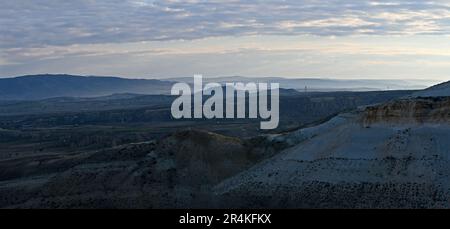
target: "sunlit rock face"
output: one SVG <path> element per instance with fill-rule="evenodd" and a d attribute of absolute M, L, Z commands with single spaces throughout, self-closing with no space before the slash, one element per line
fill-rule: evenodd
<path fill-rule="evenodd" d="M 450 123 L 450 97 L 429 97 L 427 98 L 407 99 L 394 101 L 384 104 L 375 106 L 367 107 L 363 115 L 363 120 L 365 125 L 380 123 L 393 124 L 409 124 L 432 123 Z"/>

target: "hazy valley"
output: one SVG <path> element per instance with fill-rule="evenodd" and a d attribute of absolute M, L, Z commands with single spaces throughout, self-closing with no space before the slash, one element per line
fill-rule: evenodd
<path fill-rule="evenodd" d="M 282 88 L 280 99 L 280 127 L 274 130 L 261 132 L 258 120 L 241 119 L 223 120 L 173 120 L 170 114 L 170 105 L 175 97 L 168 95 L 171 83 L 156 80 L 146 84 L 136 84 L 114 78 L 104 81 L 94 84 L 74 83 L 99 79 L 70 76 L 33 76 L 33 85 L 39 85 L 37 91 L 29 90 L 23 83 L 17 84 L 29 93 L 21 95 L 17 89 L 0 97 L 0 208 L 170 208 L 223 207 L 256 208 L 262 207 L 297 208 L 347 207 L 351 208 L 380 207 L 447 207 L 449 188 L 447 180 L 450 168 L 446 165 L 449 153 L 448 139 L 450 114 L 449 84 L 442 84 L 424 91 L 393 90 L 361 92 L 356 84 L 353 91 L 317 92 L 303 88 L 308 85 Z M 62 82 L 74 90 L 49 90 Z M 40 77 L 57 77 L 44 86 L 39 83 Z"/>

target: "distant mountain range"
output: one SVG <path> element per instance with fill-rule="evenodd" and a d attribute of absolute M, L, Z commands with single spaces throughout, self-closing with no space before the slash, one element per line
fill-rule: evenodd
<path fill-rule="evenodd" d="M 115 77 L 91 76 L 61 75 L 55 75 L 46 74 L 42 75 L 32 75 L 9 78 L 0 78 L 0 100 L 36 100 L 59 97 L 92 97 L 107 96 L 115 94 L 122 94 L 165 95 L 170 94 L 170 90 L 174 82 L 181 82 L 192 83 L 193 77 L 165 79 L 166 80 L 148 79 L 130 79 Z M 291 79 L 274 77 L 266 78 L 238 77 L 223 77 L 219 78 L 206 78 L 204 83 L 211 82 L 217 82 L 221 83 L 232 82 L 273 82 L 280 83 L 280 87 L 286 89 L 293 89 L 289 93 L 296 92 L 293 90 L 313 92 L 318 91 L 324 92 L 329 91 L 364 91 L 418 89 L 422 89 L 428 86 L 427 82 L 423 81 L 391 80 L 345 80 L 323 79 Z"/>
<path fill-rule="evenodd" d="M 256 82 L 279 83 L 281 88 L 290 89 L 294 89 L 302 91 L 328 92 L 331 91 L 368 91 L 391 90 L 417 90 L 424 89 L 437 83 L 423 80 L 382 80 L 374 79 L 370 80 L 360 79 L 350 79 L 346 80 L 321 78 L 322 79 L 306 78 L 294 78 L 294 79 L 278 77 L 253 77 L 232 76 L 228 77 L 208 78 L 204 79 L 205 82 L 217 82 L 221 83 L 234 82 Z M 167 80 L 173 81 L 192 83 L 193 81 L 193 77 L 185 77 L 183 78 L 171 78 Z"/>
<path fill-rule="evenodd" d="M 106 77 L 63 75 L 31 75 L 12 78 L 6 78 L 0 79 L 0 100 L 36 100 L 57 97 L 91 97 L 106 96 L 114 94 L 124 93 L 147 94 L 151 95 L 156 94 L 169 94 L 173 82 L 157 80 L 137 79 L 127 79 L 115 77 Z"/>

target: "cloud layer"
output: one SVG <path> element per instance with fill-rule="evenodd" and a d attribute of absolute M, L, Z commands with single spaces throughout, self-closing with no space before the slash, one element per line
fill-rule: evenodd
<path fill-rule="evenodd" d="M 263 1 L 251 0 L 247 1 L 239 0 L 220 1 L 216 0 L 209 1 L 195 0 L 180 1 L 176 0 L 159 1 L 153 0 L 73 0 L 69 1 L 47 0 L 19 0 L 15 1 L 3 1 L 0 10 L 0 48 L 18 48 L 80 44 L 119 43 L 124 42 L 193 39 L 223 36 L 270 35 L 301 35 L 308 34 L 324 36 L 368 35 L 415 35 L 419 34 L 450 35 L 450 5 L 448 1 L 396 0 L 391 1 L 333 0 L 318 1 L 314 0 L 267 0 Z"/>
<path fill-rule="evenodd" d="M 448 80 L 450 69 L 450 3 L 446 0 L 392 0 L 388 1 L 336 0 L 176 0 L 157 1 L 153 0 L 4 0 L 0 9 L 0 77 L 42 73 L 66 73 L 90 75 L 117 75 L 129 77 L 151 77 L 190 76 L 197 73 L 208 75 L 230 75 L 359 78 L 420 78 Z"/>

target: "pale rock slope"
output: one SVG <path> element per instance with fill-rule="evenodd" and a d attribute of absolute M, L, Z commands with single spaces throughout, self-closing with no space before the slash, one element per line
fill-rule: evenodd
<path fill-rule="evenodd" d="M 215 187 L 215 193 L 223 204 L 221 207 L 237 207 L 256 208 L 263 207 L 288 208 L 450 208 L 450 97 L 436 97 L 434 98 L 412 98 L 393 101 L 385 104 L 370 106 L 351 113 L 341 114 L 320 125 L 283 135 L 273 137 L 273 141 L 288 142 L 292 147 L 238 175 L 226 180 Z"/>
<path fill-rule="evenodd" d="M 422 91 L 417 92 L 412 95 L 412 97 L 443 97 L 450 96 L 450 80 L 449 82 L 445 82 L 434 86 Z"/>

